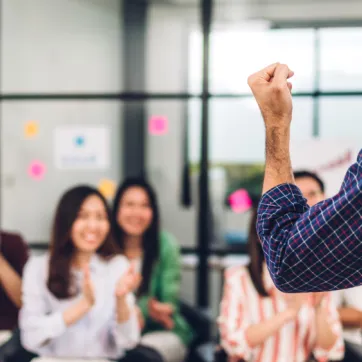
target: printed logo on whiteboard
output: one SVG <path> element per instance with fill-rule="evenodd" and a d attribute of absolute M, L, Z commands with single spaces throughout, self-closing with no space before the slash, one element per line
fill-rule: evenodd
<path fill-rule="evenodd" d="M 54 150 L 55 164 L 58 169 L 105 169 L 110 167 L 110 139 L 109 128 L 105 126 L 62 126 L 56 128 L 54 132 Z"/>

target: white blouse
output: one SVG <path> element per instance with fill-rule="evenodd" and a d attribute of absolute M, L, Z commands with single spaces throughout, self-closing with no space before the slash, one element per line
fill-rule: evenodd
<path fill-rule="evenodd" d="M 95 291 L 95 303 L 91 310 L 81 319 L 70 326 L 66 326 L 63 317 L 63 311 L 76 303 L 80 296 L 59 300 L 50 292 L 47 286 L 49 254 L 32 257 L 25 267 L 23 277 L 23 305 L 19 317 L 22 344 L 26 349 L 42 356 L 56 357 L 107 358 L 117 359 L 122 357 L 126 349 L 131 349 L 139 342 L 140 334 L 135 307 L 135 299 L 132 293 L 127 296 L 127 301 L 131 309 L 131 315 L 128 321 L 120 324 L 116 319 L 116 308 L 115 287 L 118 280 L 128 268 L 129 264 L 125 257 L 118 255 L 109 260 L 105 260 L 97 255 L 93 256 L 90 263 L 90 272 Z M 79 271 L 73 271 L 78 289 L 82 284 L 83 274 Z"/>

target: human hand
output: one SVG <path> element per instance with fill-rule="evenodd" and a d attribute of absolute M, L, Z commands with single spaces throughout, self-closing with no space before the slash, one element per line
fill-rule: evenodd
<path fill-rule="evenodd" d="M 329 293 L 325 292 L 314 292 L 312 296 L 312 301 L 314 308 L 319 309 L 317 308 L 321 307 L 323 301 L 327 295 Z"/>
<path fill-rule="evenodd" d="M 127 271 L 121 276 L 117 283 L 116 287 L 115 294 L 117 298 L 121 298 L 125 296 L 129 293 L 135 291 L 133 290 L 137 289 L 142 279 L 140 273 L 136 272 L 134 264 L 131 264 Z"/>
<path fill-rule="evenodd" d="M 139 323 L 139 327 L 141 331 L 144 329 L 145 325 L 145 320 L 142 313 L 141 309 L 137 306 L 135 306 L 137 317 Z"/>
<path fill-rule="evenodd" d="M 276 63 L 271 65 L 270 65 L 262 70 L 251 75 L 248 79 L 248 84 L 252 91 L 261 111 L 266 127 L 269 128 L 277 127 L 278 128 L 289 127 L 292 117 L 292 95 L 291 97 L 292 84 L 287 80 L 295 74 L 289 69 L 287 65 Z"/>
<path fill-rule="evenodd" d="M 92 280 L 91 281 L 89 266 L 86 266 L 83 271 L 83 276 L 84 274 L 83 281 L 82 292 L 84 300 L 85 300 L 89 307 L 93 306 L 95 302 L 95 298 L 94 287 Z"/>
<path fill-rule="evenodd" d="M 283 298 L 287 308 L 286 307 L 286 312 L 287 312 L 290 319 L 295 319 L 304 303 L 306 302 L 307 298 L 306 294 L 302 293 L 292 294 L 287 294 L 283 293 Z"/>
<path fill-rule="evenodd" d="M 173 329 L 174 325 L 174 322 L 172 317 L 174 310 L 173 306 L 170 304 L 166 303 L 162 303 L 153 298 L 151 298 L 148 304 L 148 309 L 150 317 L 154 320 L 158 322 L 162 325 L 167 329 L 169 330 Z"/>

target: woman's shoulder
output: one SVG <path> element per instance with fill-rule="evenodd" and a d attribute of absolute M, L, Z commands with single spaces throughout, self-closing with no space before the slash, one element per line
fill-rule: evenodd
<path fill-rule="evenodd" d="M 24 276 L 28 275 L 26 274 L 38 275 L 40 274 L 47 275 L 47 274 L 49 267 L 49 254 L 48 252 L 41 255 L 32 255 L 28 260 L 25 266 L 24 272 Z"/>
<path fill-rule="evenodd" d="M 160 239 L 160 243 L 161 253 L 162 251 L 175 250 L 179 250 L 180 248 L 180 246 L 175 236 L 172 234 L 166 231 L 161 231 L 159 239 Z"/>
<path fill-rule="evenodd" d="M 122 272 L 126 270 L 130 266 L 130 262 L 129 261 L 124 255 L 118 254 L 113 256 L 105 262 L 107 266 L 112 272 L 116 270 L 121 273 Z"/>

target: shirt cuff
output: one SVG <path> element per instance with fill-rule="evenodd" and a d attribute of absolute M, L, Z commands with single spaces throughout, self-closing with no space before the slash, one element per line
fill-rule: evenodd
<path fill-rule="evenodd" d="M 48 325 L 46 329 L 49 331 L 49 338 L 52 339 L 58 337 L 64 333 L 67 327 L 64 320 L 63 313 L 64 312 L 57 312 L 48 316 L 48 322 L 47 320 Z"/>
<path fill-rule="evenodd" d="M 135 309 L 133 307 L 129 318 L 126 322 L 119 323 L 115 320 L 114 331 L 114 336 L 117 344 L 121 346 L 125 349 L 131 349 L 136 346 L 140 339 L 140 329 L 138 323 L 138 317 Z"/>
<path fill-rule="evenodd" d="M 294 206 L 296 210 L 295 211 L 303 213 L 307 211 L 309 208 L 307 201 L 303 196 L 300 189 L 294 184 L 285 183 L 276 186 L 264 194 L 261 199 L 259 205 L 259 212 L 263 212 L 267 211 L 271 207 L 287 207 Z"/>

